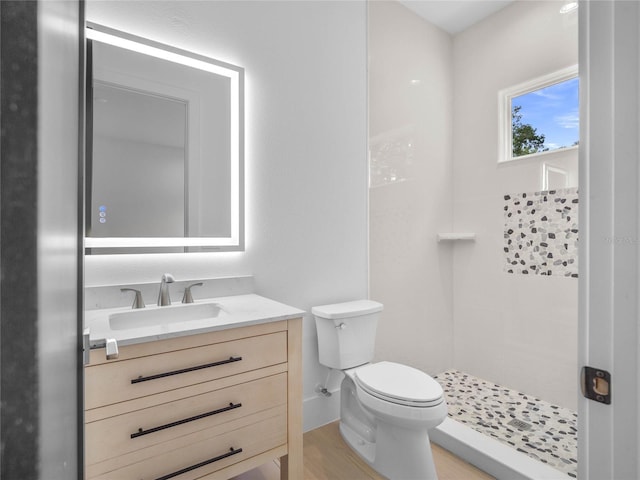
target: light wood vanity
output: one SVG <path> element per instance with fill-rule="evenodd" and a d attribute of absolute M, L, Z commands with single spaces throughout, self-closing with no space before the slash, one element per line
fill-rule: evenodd
<path fill-rule="evenodd" d="M 122 346 L 117 359 L 107 360 L 104 349 L 90 350 L 90 364 L 85 367 L 85 474 L 86 480 L 158 480 L 227 479 L 277 458 L 281 459 L 281 479 L 302 480 L 302 408 L 301 317 Z"/>

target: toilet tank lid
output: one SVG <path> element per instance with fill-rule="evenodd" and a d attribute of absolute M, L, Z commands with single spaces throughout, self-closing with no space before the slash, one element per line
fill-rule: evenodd
<path fill-rule="evenodd" d="M 370 300 L 359 300 L 357 301 L 353 301 L 326 305 L 314 307 L 311 309 L 313 315 L 319 317 L 327 319 L 337 319 L 369 314 L 378 312 L 383 310 L 383 304 Z"/>

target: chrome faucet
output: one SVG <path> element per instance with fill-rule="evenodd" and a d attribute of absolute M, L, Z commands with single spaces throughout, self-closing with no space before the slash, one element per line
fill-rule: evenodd
<path fill-rule="evenodd" d="M 161 277 L 161 282 L 160 287 L 157 304 L 159 306 L 164 306 L 171 305 L 171 302 L 169 292 L 169 283 L 173 283 L 175 281 L 173 275 L 166 273 Z"/>

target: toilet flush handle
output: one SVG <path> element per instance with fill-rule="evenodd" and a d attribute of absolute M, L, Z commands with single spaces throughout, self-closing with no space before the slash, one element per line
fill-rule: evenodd
<path fill-rule="evenodd" d="M 344 330 L 347 326 L 346 324 L 342 322 L 342 323 L 339 324 L 334 327 L 337 329 Z"/>

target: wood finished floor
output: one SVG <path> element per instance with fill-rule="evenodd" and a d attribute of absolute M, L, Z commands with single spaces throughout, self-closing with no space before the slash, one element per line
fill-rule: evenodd
<path fill-rule="evenodd" d="M 304 480 L 384 480 L 347 446 L 339 433 L 338 422 L 335 422 L 311 431 L 304 434 Z M 490 480 L 494 478 L 472 466 L 449 452 L 436 445 L 432 445 L 433 454 L 439 480 Z M 271 462 L 235 478 L 231 480 L 279 480 L 279 468 L 276 462 Z"/>

